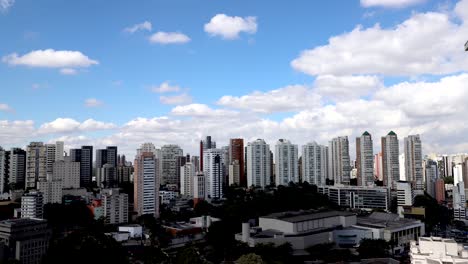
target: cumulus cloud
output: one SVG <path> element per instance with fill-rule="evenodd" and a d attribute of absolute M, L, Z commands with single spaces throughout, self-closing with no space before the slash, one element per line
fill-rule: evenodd
<path fill-rule="evenodd" d="M 262 113 L 287 112 L 294 111 L 306 108 L 312 108 L 320 104 L 321 97 L 315 93 L 308 87 L 301 85 L 294 85 L 266 92 L 257 91 L 250 94 L 238 97 L 239 96 L 224 96 L 219 99 L 217 103 L 219 105 L 240 109 L 249 110 Z"/>
<path fill-rule="evenodd" d="M 144 21 L 144 22 L 125 28 L 124 31 L 125 32 L 132 34 L 138 31 L 150 31 L 152 30 L 152 26 L 151 22 L 147 21 Z"/>
<path fill-rule="evenodd" d="M 85 100 L 85 106 L 89 108 L 102 106 L 103 104 L 103 102 L 95 98 L 89 98 Z"/>
<path fill-rule="evenodd" d="M 156 43 L 164 45 L 169 44 L 183 44 L 191 41 L 191 39 L 186 35 L 182 33 L 178 32 L 165 32 L 159 31 L 150 36 L 149 41 L 152 43 Z"/>
<path fill-rule="evenodd" d="M 370 95 L 371 93 L 379 88 L 383 87 L 383 84 L 380 78 L 376 76 L 343 76 L 325 75 L 321 75 L 316 78 L 314 83 L 315 91 L 319 94 L 325 97 L 331 98 L 333 100 L 347 100 L 351 98 L 358 98 L 364 96 Z"/>
<path fill-rule="evenodd" d="M 81 123 L 75 119 L 69 118 L 58 118 L 51 122 L 45 123 L 40 126 L 37 132 L 40 134 L 54 134 L 67 133 L 82 132 L 103 130 L 107 130 L 117 128 L 113 123 L 108 123 L 97 121 L 93 119 L 88 119 Z"/>
<path fill-rule="evenodd" d="M 0 103 L 0 112 L 5 112 L 9 113 L 14 112 L 14 109 L 9 106 L 8 104 Z"/>
<path fill-rule="evenodd" d="M 25 143 L 29 140 L 31 140 L 31 136 L 34 136 L 35 130 L 34 121 L 30 120 L 18 120 L 14 121 L 4 120 L 0 120 L 0 142 L 2 142 L 2 147 L 8 144 L 11 146 L 15 145 L 20 146 Z"/>
<path fill-rule="evenodd" d="M 68 68 L 87 67 L 98 64 L 98 61 L 90 59 L 90 58 L 79 51 L 56 50 L 50 49 L 45 50 L 35 50 L 21 56 L 20 57 L 17 53 L 13 53 L 5 56 L 2 59 L 3 62 L 13 66 L 19 65 L 33 67 L 60 68 Z"/>
<path fill-rule="evenodd" d="M 418 4 L 425 2 L 425 0 L 360 0 L 361 6 L 368 8 L 369 7 L 381 7 L 396 8 L 400 8 Z"/>
<path fill-rule="evenodd" d="M 176 85 L 172 85 L 168 82 L 166 81 L 157 86 L 152 86 L 151 89 L 153 92 L 158 93 L 179 92 L 181 89 L 180 87 Z"/>
<path fill-rule="evenodd" d="M 204 27 L 205 32 L 206 32 L 212 36 L 220 36 L 224 39 L 230 40 L 238 38 L 240 33 L 255 34 L 257 31 L 257 24 L 256 17 L 251 16 L 245 17 L 232 16 L 228 16 L 225 14 L 218 14 L 211 18 L 210 22 L 205 24 Z"/>
<path fill-rule="evenodd" d="M 192 98 L 189 94 L 185 93 L 182 93 L 182 94 L 170 96 L 160 96 L 160 102 L 163 104 L 175 105 L 179 105 L 188 104 L 192 102 Z"/>
<path fill-rule="evenodd" d="M 415 13 L 408 19 L 394 27 L 384 28 L 377 24 L 369 28 L 358 26 L 352 31 L 330 38 L 328 44 L 303 51 L 298 58 L 294 59 L 291 64 L 294 69 L 312 75 L 330 75 L 377 74 L 383 74 L 389 76 L 415 76 L 423 74 L 445 75 L 459 72 L 468 69 L 468 59 L 462 47 L 468 32 L 466 25 L 458 23 L 446 13 L 430 12 L 426 13 Z M 458 17 L 466 20 L 468 16 L 463 6 L 468 5 L 466 0 L 458 3 L 455 10 Z"/>
<path fill-rule="evenodd" d="M 60 73 L 64 75 L 73 75 L 77 74 L 77 70 L 72 68 L 62 68 L 61 70 L 60 68 Z"/>
<path fill-rule="evenodd" d="M 4 13 L 5 12 L 6 12 L 14 5 L 15 1 L 16 0 L 0 0 L 0 12 Z"/>
<path fill-rule="evenodd" d="M 172 115 L 180 116 L 184 116 L 209 117 L 227 117 L 238 116 L 240 112 L 222 109 L 213 109 L 208 106 L 209 105 L 201 104 L 188 104 L 190 105 L 178 106 L 174 107 L 171 112 Z"/>

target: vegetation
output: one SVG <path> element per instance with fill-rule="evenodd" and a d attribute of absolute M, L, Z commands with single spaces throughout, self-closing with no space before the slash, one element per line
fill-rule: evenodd
<path fill-rule="evenodd" d="M 450 218 L 449 214 L 450 214 L 449 210 L 445 207 L 440 205 L 437 201 L 426 193 L 427 194 L 416 196 L 414 200 L 413 206 L 418 207 L 425 207 L 425 226 L 428 233 L 432 231 L 436 225 L 440 226 L 444 228 L 449 224 L 448 222 Z"/>
<path fill-rule="evenodd" d="M 263 264 L 265 263 L 261 257 L 260 256 L 253 253 L 249 253 L 251 254 L 242 255 L 239 259 L 235 261 L 235 264 Z"/>
<path fill-rule="evenodd" d="M 389 243 L 382 239 L 362 239 L 360 243 L 360 245 L 358 249 L 359 255 L 361 259 L 376 258 L 383 258 L 388 256 L 388 251 L 390 247 Z"/>

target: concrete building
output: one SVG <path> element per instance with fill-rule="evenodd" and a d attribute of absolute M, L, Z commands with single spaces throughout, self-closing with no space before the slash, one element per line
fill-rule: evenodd
<path fill-rule="evenodd" d="M 92 181 L 93 171 L 93 146 L 82 146 L 81 149 L 70 149 L 70 161 L 73 162 L 79 162 L 80 164 L 80 187 L 89 187 Z"/>
<path fill-rule="evenodd" d="M 299 182 L 298 163 L 298 146 L 292 143 L 288 140 L 283 139 L 279 139 L 275 146 L 275 185 L 285 185 L 287 186 L 290 182 L 297 183 Z"/>
<path fill-rule="evenodd" d="M 53 175 L 52 173 L 54 179 L 61 179 L 63 188 L 80 188 L 80 183 L 81 167 L 80 162 L 76 162 L 72 161 L 70 157 L 64 157 L 64 160 L 60 160 L 55 162 L 53 166 Z"/>
<path fill-rule="evenodd" d="M 302 175 L 303 181 L 307 181 L 308 183 L 313 184 L 319 186 L 325 185 L 326 181 L 328 177 L 328 147 L 326 146 L 320 145 L 314 142 L 302 146 Z"/>
<path fill-rule="evenodd" d="M 361 136 L 356 138 L 356 158 L 357 180 L 357 186 L 374 186 L 374 164 L 373 143 L 371 135 L 366 131 Z"/>
<path fill-rule="evenodd" d="M 436 180 L 435 197 L 439 204 L 443 203 L 445 200 L 445 184 L 444 180 L 439 178 L 439 179 Z"/>
<path fill-rule="evenodd" d="M 155 158 L 160 158 L 160 149 L 157 149 L 153 143 L 147 142 L 142 144 L 138 150 L 137 148 L 137 155 L 142 155 L 140 154 L 147 152 L 152 153 L 157 157 Z"/>
<path fill-rule="evenodd" d="M 437 162 L 432 160 L 427 160 L 425 163 L 425 173 L 426 191 L 431 197 L 436 198 L 436 182 L 439 177 L 439 171 L 437 166 Z"/>
<path fill-rule="evenodd" d="M 43 258 L 47 251 L 49 245 L 49 241 L 51 237 L 51 230 L 47 227 L 47 223 L 45 220 L 33 219 L 12 219 L 8 220 L 0 221 L 0 248 L 1 252 L 0 257 L 0 263 L 10 263 L 11 260 L 15 260 L 19 263 L 30 264 L 39 264 L 43 262 Z"/>
<path fill-rule="evenodd" d="M 180 171 L 180 167 L 177 167 L 177 158 L 183 155 L 183 150 L 177 145 L 164 145 L 161 149 L 160 169 L 161 175 L 161 184 L 168 184 L 176 186 L 178 189 L 180 184 L 179 182 L 180 178 L 178 178 L 178 171 Z"/>
<path fill-rule="evenodd" d="M 46 151 L 45 153 L 46 157 L 46 173 L 48 174 L 52 174 L 53 172 L 53 165 L 56 160 L 56 145 L 54 144 L 44 144 Z"/>
<path fill-rule="evenodd" d="M 203 172 L 197 172 L 195 176 L 194 175 L 193 186 L 193 195 L 194 199 L 206 199 L 206 184 L 205 177 Z"/>
<path fill-rule="evenodd" d="M 42 219 L 43 217 L 44 203 L 43 194 L 39 192 L 31 192 L 23 195 L 21 199 L 21 218 L 33 218 Z"/>
<path fill-rule="evenodd" d="M 454 220 L 465 221 L 466 219 L 466 201 L 465 190 L 465 186 L 463 181 L 460 181 L 454 185 L 453 190 L 453 218 Z"/>
<path fill-rule="evenodd" d="M 410 245 L 410 241 L 417 239 L 425 234 L 425 224 L 418 220 L 402 218 L 395 214 L 391 214 L 378 212 L 373 212 L 370 216 L 362 217 L 358 217 L 356 226 L 360 228 L 364 228 L 372 231 L 373 235 L 373 239 L 383 239 L 388 242 L 392 242 L 392 253 L 397 254 L 402 253 Z"/>
<path fill-rule="evenodd" d="M 143 228 L 141 225 L 135 224 L 131 224 L 129 225 L 119 226 L 118 231 L 121 232 L 127 232 L 130 234 L 130 238 L 141 238 L 143 235 Z"/>
<path fill-rule="evenodd" d="M 205 177 L 205 181 L 206 187 L 205 194 L 207 198 L 222 198 L 224 193 L 223 187 L 228 184 L 224 182 L 224 158 L 223 151 L 220 149 L 211 148 L 204 151 L 203 164 L 203 172 Z"/>
<path fill-rule="evenodd" d="M 446 239 L 438 237 L 420 237 L 418 241 L 411 241 L 410 252 L 409 252 L 412 264 L 433 264 L 437 263 L 450 264 L 468 264 L 468 250 L 461 244 L 457 244 L 456 240 L 450 239 Z"/>
<path fill-rule="evenodd" d="M 65 153 L 64 150 L 64 142 L 62 141 L 56 141 L 55 146 L 55 161 L 59 161 L 64 160 Z"/>
<path fill-rule="evenodd" d="M 25 189 L 36 189 L 36 182 L 42 180 L 46 180 L 47 172 L 47 165 L 46 148 L 42 142 L 32 142 L 27 146 L 26 155 L 26 184 Z"/>
<path fill-rule="evenodd" d="M 133 172 L 133 166 L 121 165 L 120 165 L 116 168 L 117 172 L 117 181 L 119 186 L 120 186 L 125 183 L 130 183 L 132 174 Z"/>
<path fill-rule="evenodd" d="M 235 235 L 236 240 L 244 242 L 253 247 L 259 244 L 263 244 L 272 243 L 278 246 L 289 242 L 294 250 L 300 252 L 313 245 L 333 242 L 333 232 L 338 229 L 350 227 L 356 224 L 356 215 L 352 213 L 340 211 L 315 212 L 313 211 L 301 211 L 299 212 L 288 212 L 276 213 L 259 218 L 259 226 L 251 228 L 248 223 L 243 224 L 241 233 Z"/>
<path fill-rule="evenodd" d="M 349 144 L 348 137 L 346 136 L 344 137 L 339 137 L 332 139 L 329 143 L 329 160 L 328 167 L 329 165 L 328 173 L 329 179 L 333 180 L 334 184 L 342 184 L 349 185 L 350 181 L 350 175 L 351 169 L 349 151 Z"/>
<path fill-rule="evenodd" d="M 160 177 L 159 162 L 154 153 L 148 152 L 144 152 L 136 156 L 134 164 L 135 168 L 134 179 L 134 209 L 138 215 L 151 214 L 158 218 L 159 216 L 159 191 L 160 183 L 159 181 Z"/>
<path fill-rule="evenodd" d="M 241 180 L 240 182 L 241 174 L 241 170 L 240 165 L 238 160 L 234 160 L 229 166 L 229 171 L 228 176 L 229 174 L 229 185 L 234 185 L 241 186 Z"/>
<path fill-rule="evenodd" d="M 262 139 L 258 139 L 248 143 L 246 149 L 247 176 L 247 184 L 249 187 L 254 186 L 264 187 L 271 184 L 270 180 L 272 175 L 271 166 L 272 162 L 270 152 L 270 148 L 268 144 Z"/>
<path fill-rule="evenodd" d="M 205 140 L 201 140 L 200 143 L 200 170 L 203 171 L 204 167 L 204 152 L 209 149 L 214 148 L 216 148 L 216 142 L 212 140 L 211 136 L 207 136 Z"/>
<path fill-rule="evenodd" d="M 42 193 L 43 197 L 43 204 L 54 203 L 62 203 L 62 180 L 60 179 L 55 179 L 50 175 L 49 174 L 46 181 L 41 181 L 37 182 L 37 187 L 38 191 Z"/>
<path fill-rule="evenodd" d="M 374 179 L 383 182 L 383 159 L 382 152 L 380 152 L 374 155 Z"/>
<path fill-rule="evenodd" d="M 25 185 L 26 171 L 26 151 L 19 148 L 13 148 L 10 150 L 9 175 L 9 181 L 8 183 L 10 188 L 14 190 L 24 189 Z"/>
<path fill-rule="evenodd" d="M 106 163 L 101 168 L 97 167 L 96 170 L 96 182 L 98 187 L 103 188 L 114 188 L 118 187 L 117 171 L 117 167 L 113 166 L 114 165 L 110 163 Z"/>
<path fill-rule="evenodd" d="M 104 209 L 104 220 L 105 224 L 121 224 L 129 222 L 129 211 L 128 198 L 128 194 L 122 193 L 119 192 L 119 189 L 103 189 L 101 198 L 102 202 L 102 205 Z"/>
<path fill-rule="evenodd" d="M 188 162 L 180 168 L 180 193 L 183 195 L 190 196 L 188 197 L 193 197 L 194 185 L 193 187 L 194 182 L 195 174 L 196 173 L 194 164 L 190 162 Z"/>
<path fill-rule="evenodd" d="M 421 140 L 419 135 L 410 135 L 404 139 L 405 152 L 405 171 L 406 181 L 411 182 L 413 189 L 419 194 L 423 192 L 424 188 L 423 172 L 422 159 L 422 151 Z"/>
<path fill-rule="evenodd" d="M 328 196 L 329 200 L 342 207 L 356 209 L 378 209 L 388 211 L 390 207 L 390 193 L 389 188 L 385 187 L 354 186 L 334 185 L 336 186 L 322 186 L 318 188 L 318 192 Z"/>
<path fill-rule="evenodd" d="M 10 155 L 10 151 L 7 151 L 0 147 L 0 194 L 7 193 L 9 190 L 9 175 Z"/>
<path fill-rule="evenodd" d="M 394 191 L 396 188 L 396 182 L 400 180 L 400 170 L 399 149 L 399 143 L 398 138 L 396 132 L 390 131 L 386 136 L 381 138 L 382 158 L 382 170 L 383 182 L 384 186 L 390 187 Z"/>
<path fill-rule="evenodd" d="M 412 206 L 415 195 L 413 191 L 412 186 L 410 182 L 402 181 L 398 181 L 397 184 L 397 197 L 398 213 L 402 216 L 404 206 Z"/>
<path fill-rule="evenodd" d="M 245 155 L 244 146 L 244 140 L 241 138 L 233 138 L 235 139 L 230 139 L 229 150 L 229 165 L 234 165 L 237 159 L 237 163 L 239 167 L 238 175 L 239 179 L 239 180 L 232 183 L 230 180 L 230 184 L 236 183 L 240 186 L 245 187 L 247 187 L 247 180 L 245 172 L 245 166 L 244 159 Z M 232 178 L 230 173 L 229 171 L 229 177 Z"/>

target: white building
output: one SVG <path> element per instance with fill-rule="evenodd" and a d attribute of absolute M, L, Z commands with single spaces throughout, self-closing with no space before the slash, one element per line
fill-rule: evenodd
<path fill-rule="evenodd" d="M 279 139 L 275 146 L 275 181 L 276 185 L 287 185 L 291 182 L 295 183 L 299 182 L 298 163 L 298 146 L 292 143 L 288 140 L 283 139 Z"/>
<path fill-rule="evenodd" d="M 413 204 L 413 200 L 415 195 L 413 191 L 412 186 L 410 182 L 402 181 L 398 181 L 397 184 L 397 197 L 398 213 L 401 217 L 403 214 L 403 206 L 412 206 Z"/>
<path fill-rule="evenodd" d="M 453 206 L 454 220 L 465 221 L 466 219 L 466 203 L 465 190 L 465 186 L 463 181 L 460 181 L 454 185 L 453 190 Z"/>
<path fill-rule="evenodd" d="M 127 223 L 129 219 L 129 211 L 128 198 L 128 194 L 122 193 L 119 192 L 119 189 L 102 189 L 102 205 L 104 209 L 104 220 L 106 224 L 118 224 Z"/>
<path fill-rule="evenodd" d="M 257 186 L 264 187 L 270 185 L 272 173 L 271 168 L 271 164 L 272 162 L 270 152 L 270 148 L 268 144 L 262 139 L 258 139 L 248 143 L 246 148 L 247 164 L 247 183 L 248 187 L 253 186 Z"/>
<path fill-rule="evenodd" d="M 302 146 L 302 173 L 303 181 L 307 181 L 308 183 L 313 184 L 319 186 L 325 185 L 326 180 L 328 177 L 328 147 L 326 146 L 320 145 L 314 142 Z"/>
<path fill-rule="evenodd" d="M 53 172 L 53 165 L 56 159 L 56 145 L 54 144 L 44 144 L 46 151 L 45 153 L 46 157 L 46 173 L 48 174 L 52 174 Z"/>
<path fill-rule="evenodd" d="M 141 225 L 135 224 L 131 224 L 129 225 L 119 226 L 118 231 L 121 232 L 127 232 L 131 235 L 128 237 L 133 238 L 141 238 L 143 234 L 143 229 Z"/>
<path fill-rule="evenodd" d="M 437 263 L 450 264 L 468 264 L 468 250 L 461 244 L 457 244 L 455 240 L 451 239 L 446 239 L 438 237 L 420 237 L 418 241 L 411 241 L 410 252 L 411 264 L 433 264 Z"/>
<path fill-rule="evenodd" d="M 344 137 L 338 137 L 333 139 L 329 143 L 329 160 L 328 167 L 329 165 L 328 173 L 329 179 L 333 180 L 335 184 L 350 184 L 350 173 L 351 169 L 349 151 L 349 146 L 348 137 L 346 136 Z"/>
<path fill-rule="evenodd" d="M 189 162 L 188 161 L 185 165 L 181 166 L 180 171 L 181 169 L 180 176 L 180 193 L 183 195 L 190 196 L 188 197 L 193 197 L 193 192 L 194 188 L 193 188 L 195 172 L 195 167 L 193 163 Z"/>
<path fill-rule="evenodd" d="M 44 204 L 53 203 L 62 203 L 62 180 L 58 179 L 55 179 L 50 175 L 49 174 L 46 181 L 41 181 L 37 182 L 37 188 L 43 195 L 43 202 Z"/>
<path fill-rule="evenodd" d="M 42 193 L 38 192 L 29 192 L 31 193 L 24 194 L 21 199 L 21 218 L 33 218 L 42 219 L 43 217 L 44 204 L 43 197 Z"/>
<path fill-rule="evenodd" d="M 169 144 L 171 145 L 166 145 L 162 146 L 161 151 L 160 165 L 161 179 L 161 184 L 168 184 L 176 186 L 179 186 L 179 179 L 180 181 L 178 170 L 181 170 L 177 165 L 177 158 L 183 155 L 183 150 L 177 145 L 173 145 Z"/>
<path fill-rule="evenodd" d="M 60 160 L 55 162 L 53 166 L 53 179 L 61 179 L 62 181 L 63 188 L 80 188 L 80 162 L 72 162 L 70 157 L 65 157 L 64 160 Z"/>
<path fill-rule="evenodd" d="M 159 188 L 160 186 L 159 163 L 154 154 L 150 152 L 143 152 L 135 158 L 134 187 L 134 208 L 138 215 L 151 214 L 157 218 L 159 217 Z"/>
<path fill-rule="evenodd" d="M 419 194 L 424 190 L 423 174 L 423 170 L 422 161 L 423 160 L 422 153 L 422 149 L 420 137 L 419 135 L 410 135 L 404 139 L 405 155 L 405 171 L 406 181 L 411 182 L 414 190 Z"/>
<path fill-rule="evenodd" d="M 367 131 L 362 134 L 361 137 L 356 138 L 356 154 L 357 176 L 357 184 L 361 186 L 365 186 L 374 185 L 374 164 L 373 143 L 371 135 Z"/>
<path fill-rule="evenodd" d="M 194 175 L 193 186 L 193 195 L 194 199 L 206 199 L 206 194 L 205 190 L 206 188 L 205 177 L 203 172 L 197 172 L 195 176 Z"/>
<path fill-rule="evenodd" d="M 177 193 L 179 192 L 172 191 L 160 190 L 159 193 L 161 204 L 169 204 L 177 198 L 179 194 Z"/>
<path fill-rule="evenodd" d="M 355 209 L 379 209 L 383 210 L 388 211 L 390 207 L 390 193 L 389 188 L 385 187 L 381 187 L 357 186 L 352 186 L 337 185 L 333 186 L 322 186 L 318 188 L 318 192 L 324 194 L 328 196 L 329 200 L 342 207 L 350 208 Z"/>
<path fill-rule="evenodd" d="M 56 141 L 55 146 L 55 159 L 56 163 L 58 161 L 64 160 L 64 142 L 62 141 Z"/>
<path fill-rule="evenodd" d="M 223 198 L 223 188 L 226 183 L 224 181 L 224 151 L 220 149 L 210 148 L 203 151 L 203 172 L 205 176 L 205 180 L 206 188 L 205 192 L 206 197 L 211 198 Z"/>

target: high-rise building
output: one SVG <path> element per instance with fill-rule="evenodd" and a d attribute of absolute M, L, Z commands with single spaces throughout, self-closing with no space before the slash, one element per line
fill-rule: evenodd
<path fill-rule="evenodd" d="M 98 187 L 105 188 L 114 188 L 118 187 L 117 171 L 117 167 L 113 166 L 113 164 L 107 163 L 109 164 L 105 164 L 100 168 L 96 168 L 96 182 L 98 186 Z"/>
<path fill-rule="evenodd" d="M 69 189 L 70 188 L 80 188 L 80 162 L 75 162 L 71 161 L 70 157 L 64 157 L 64 160 L 58 161 L 54 163 L 53 168 L 53 179 L 60 179 L 62 182 L 63 188 Z"/>
<path fill-rule="evenodd" d="M 387 136 L 381 138 L 382 156 L 382 169 L 383 185 L 391 188 L 392 189 L 396 189 L 396 182 L 400 180 L 400 173 L 399 150 L 399 143 L 398 138 L 396 132 L 390 131 Z"/>
<path fill-rule="evenodd" d="M 283 139 L 279 139 L 275 146 L 275 181 L 276 185 L 287 185 L 291 182 L 295 183 L 299 182 L 298 175 L 298 146 L 292 143 L 288 140 Z"/>
<path fill-rule="evenodd" d="M 374 185 L 374 163 L 373 144 L 372 137 L 366 130 L 361 137 L 356 137 L 356 157 L 357 179 L 357 185 L 361 186 L 365 186 Z"/>
<path fill-rule="evenodd" d="M 56 141 L 55 146 L 56 146 L 55 155 L 55 161 L 59 161 L 64 160 L 64 155 L 65 157 L 64 150 L 64 142 L 62 141 Z"/>
<path fill-rule="evenodd" d="M 244 140 L 241 138 L 233 138 L 235 139 L 230 139 L 229 150 L 229 165 L 233 164 L 237 159 L 237 161 L 239 168 L 239 181 L 238 185 L 243 187 L 247 187 L 247 179 L 245 174 L 244 155 Z M 230 173 L 229 176 L 231 177 Z"/>
<path fill-rule="evenodd" d="M 118 163 L 117 155 L 118 151 L 118 150 L 117 146 L 108 146 L 107 148 L 106 146 L 106 151 L 107 155 L 106 164 L 110 164 L 113 167 L 117 167 Z"/>
<path fill-rule="evenodd" d="M 319 186 L 325 185 L 326 178 L 328 178 L 328 147 L 326 146 L 320 145 L 315 142 L 313 142 L 302 146 L 302 173 L 303 181 Z"/>
<path fill-rule="evenodd" d="M 120 193 L 118 188 L 116 189 L 102 189 L 102 205 L 104 209 L 104 220 L 105 224 L 121 224 L 129 222 L 129 215 L 128 194 Z"/>
<path fill-rule="evenodd" d="M 272 162 L 270 152 L 270 148 L 268 144 L 262 139 L 258 139 L 248 143 L 246 149 L 247 176 L 247 186 L 254 186 L 265 187 L 271 184 L 271 178 L 272 174 L 271 167 Z"/>
<path fill-rule="evenodd" d="M 93 146 L 82 146 L 81 149 L 70 149 L 70 161 L 73 162 L 79 162 L 80 164 L 80 187 L 89 187 L 91 184 L 93 172 Z"/>
<path fill-rule="evenodd" d="M 439 171 L 437 166 L 437 162 L 432 160 L 427 160 L 425 164 L 426 185 L 426 191 L 431 197 L 436 198 L 436 182 L 439 177 L 438 175 Z"/>
<path fill-rule="evenodd" d="M 183 150 L 177 145 L 164 145 L 161 149 L 161 158 L 160 162 L 161 166 L 160 167 L 162 180 L 161 184 L 176 186 L 178 189 L 180 177 L 178 178 L 180 167 L 177 167 L 177 161 L 178 157 L 183 156 Z"/>
<path fill-rule="evenodd" d="M 330 180 L 333 180 L 334 184 L 344 184 L 346 185 L 350 183 L 350 176 L 351 168 L 349 152 L 349 145 L 348 136 L 333 138 L 329 143 L 329 164 L 328 162 L 329 170 L 328 174 Z"/>
<path fill-rule="evenodd" d="M 240 186 L 240 167 L 239 162 L 238 160 L 234 160 L 229 166 L 229 185 L 235 185 Z"/>
<path fill-rule="evenodd" d="M 35 218 L 42 219 L 43 217 L 44 205 L 43 194 L 40 192 L 31 192 L 24 194 L 21 198 L 21 218 Z"/>
<path fill-rule="evenodd" d="M 403 206 L 412 206 L 413 204 L 414 193 L 410 182 L 403 181 L 399 181 L 396 183 L 397 189 L 397 198 L 398 212 L 401 217 L 403 214 Z"/>
<path fill-rule="evenodd" d="M 198 156 L 191 156 L 190 162 L 195 166 L 195 171 L 198 172 L 201 170 L 200 165 L 200 157 Z"/>
<path fill-rule="evenodd" d="M 134 208 L 138 215 L 151 214 L 158 219 L 159 215 L 159 187 L 160 185 L 159 162 L 154 153 L 148 152 L 143 152 L 136 156 L 134 164 L 135 168 L 134 177 Z"/>
<path fill-rule="evenodd" d="M 9 177 L 10 155 L 10 151 L 7 151 L 0 147 L 0 194 L 3 193 L 7 193 L 9 190 Z"/>
<path fill-rule="evenodd" d="M 53 179 L 50 174 L 49 174 L 46 181 L 41 181 L 37 182 L 37 187 L 38 191 L 42 193 L 43 197 L 43 202 L 44 204 L 53 203 L 62 203 L 62 180 L 60 179 Z"/>
<path fill-rule="evenodd" d="M 201 171 L 203 171 L 204 165 L 204 151 L 208 149 L 215 148 L 216 148 L 216 142 L 211 140 L 211 136 L 207 136 L 205 140 L 201 140 L 200 143 L 200 167 Z"/>
<path fill-rule="evenodd" d="M 454 184 L 453 191 L 453 208 L 454 220 L 465 221 L 466 219 L 466 203 L 465 188 L 464 183 L 465 182 L 461 181 L 459 182 Z"/>
<path fill-rule="evenodd" d="M 26 153 L 23 149 L 17 148 L 12 148 L 10 152 L 9 175 L 9 187 L 14 190 L 24 189 L 25 185 L 26 171 Z"/>
<path fill-rule="evenodd" d="M 224 181 L 224 158 L 223 151 L 220 149 L 211 148 L 204 151 L 203 163 L 204 167 L 203 172 L 205 177 L 206 187 L 205 193 L 206 197 L 211 198 L 222 198 L 224 193 L 223 187 L 226 183 Z"/>
<path fill-rule="evenodd" d="M 46 180 L 47 171 L 46 148 L 42 142 L 32 142 L 27 146 L 26 157 L 27 161 L 26 162 L 26 189 L 35 189 L 37 181 Z"/>
<path fill-rule="evenodd" d="M 181 176 L 181 167 L 185 165 L 188 162 L 190 162 L 190 157 L 187 161 L 187 156 L 177 156 L 176 158 L 176 162 L 177 174 L 178 179 L 176 185 L 177 183 L 177 189 L 178 191 L 181 187 L 181 184 L 183 184 L 179 181 L 182 179 Z"/>
<path fill-rule="evenodd" d="M 422 158 L 423 160 L 422 153 L 421 141 L 419 135 L 410 135 L 404 139 L 405 153 L 405 170 L 406 180 L 412 183 L 412 187 L 417 191 L 415 192 L 421 193 L 424 189 L 423 173 Z"/>
<path fill-rule="evenodd" d="M 129 183 L 130 181 L 131 176 L 133 172 L 133 167 L 131 166 L 123 165 L 119 165 L 117 168 L 117 177 L 118 185 L 120 186 L 125 183 Z"/>
<path fill-rule="evenodd" d="M 198 171 L 194 177 L 193 184 L 193 195 L 194 199 L 205 199 L 206 197 L 206 184 L 204 174 L 205 173 Z"/>
<path fill-rule="evenodd" d="M 445 183 L 443 179 L 440 178 L 436 180 L 435 198 L 438 202 L 440 204 L 444 202 L 445 200 Z"/>
<path fill-rule="evenodd" d="M 2 253 L 0 256 L 0 263 L 16 263 L 11 260 L 15 260 L 19 263 L 25 263 L 32 264 L 43 263 L 43 258 L 47 251 L 52 232 L 47 226 L 47 221 L 36 219 L 12 219 L 8 220 L 0 221 L 0 244 L 2 244 Z"/>
<path fill-rule="evenodd" d="M 180 167 L 180 193 L 183 195 L 190 196 L 188 197 L 193 197 L 194 185 L 193 187 L 195 175 L 196 173 L 194 164 L 190 162 L 186 162 L 183 166 Z"/>
<path fill-rule="evenodd" d="M 106 164 L 107 164 L 107 159 L 108 155 L 107 153 L 107 149 L 97 149 L 96 152 L 96 159 L 95 166 L 96 170 L 100 169 L 101 168 Z"/>
<path fill-rule="evenodd" d="M 52 174 L 53 172 L 53 163 L 55 162 L 56 158 L 56 145 L 54 144 L 45 144 L 46 153 L 45 151 L 46 159 L 46 174 Z"/>
<path fill-rule="evenodd" d="M 139 155 L 142 153 L 146 152 L 153 153 L 157 159 L 160 159 L 161 150 L 156 148 L 154 144 L 149 142 L 145 143 L 143 143 L 137 151 L 137 155 Z"/>

